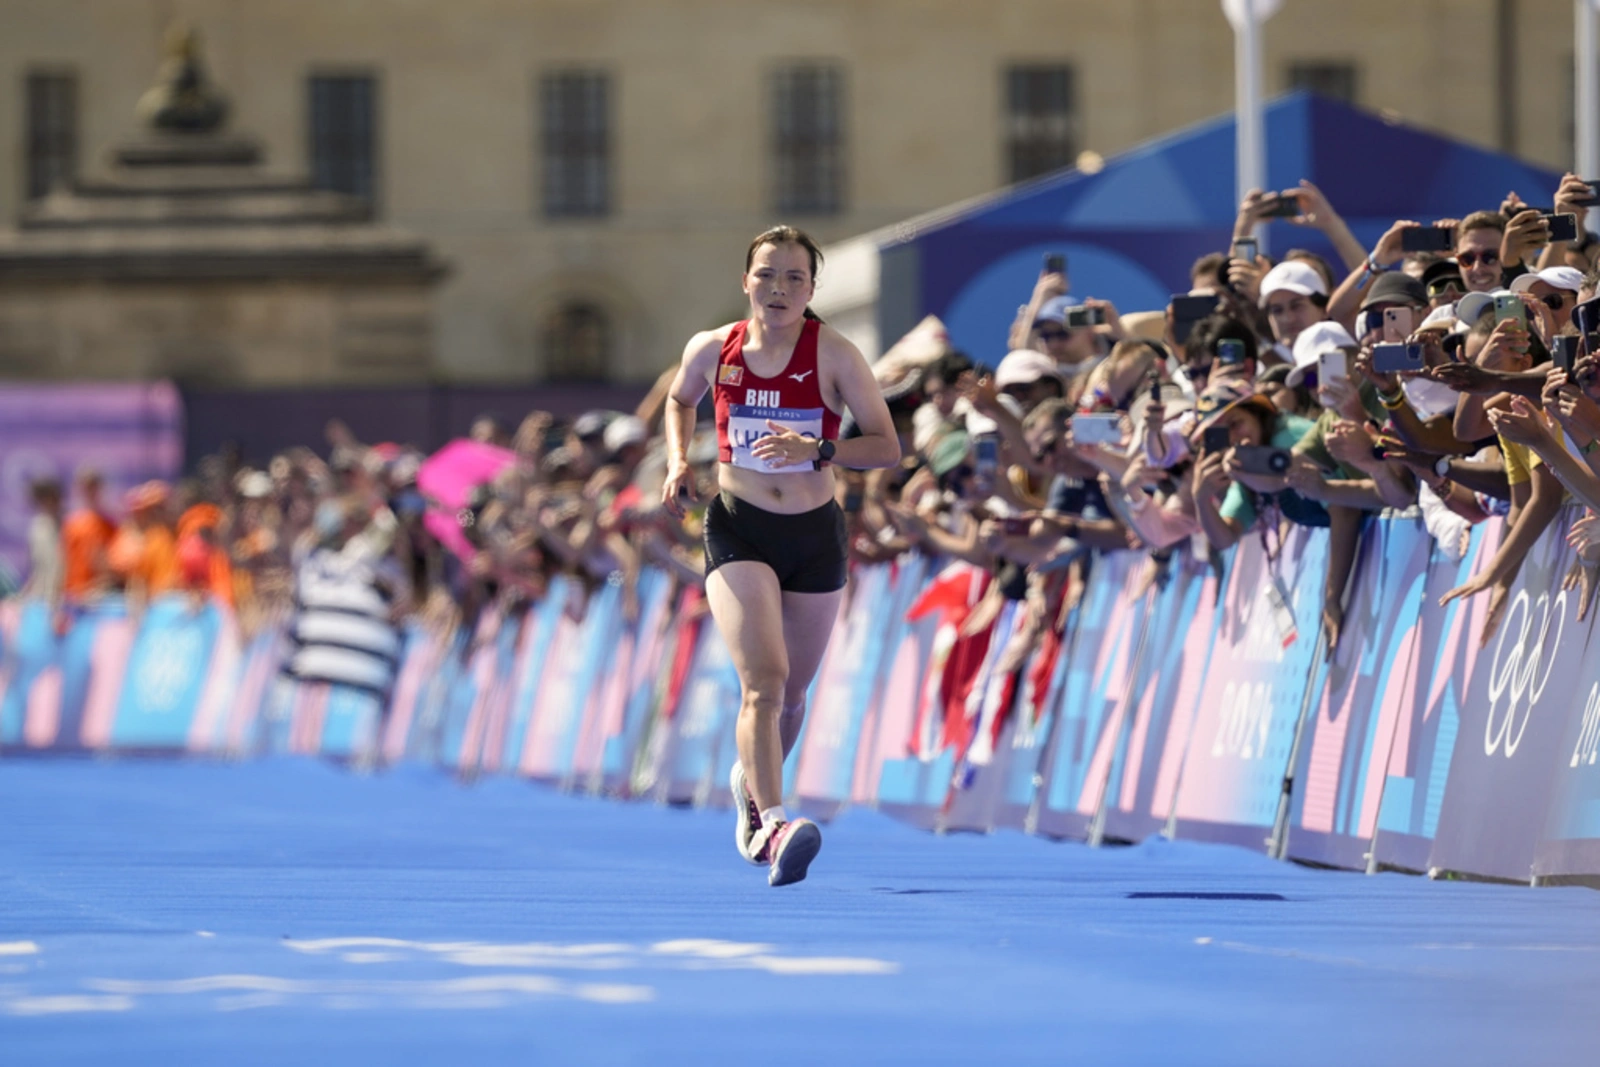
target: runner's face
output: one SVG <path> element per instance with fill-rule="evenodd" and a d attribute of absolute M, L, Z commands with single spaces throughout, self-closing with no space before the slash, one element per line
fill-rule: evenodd
<path fill-rule="evenodd" d="M 743 289 L 750 302 L 752 316 L 770 327 L 788 326 L 799 322 L 814 291 L 809 254 L 799 243 L 764 244 L 755 251 L 749 271 L 743 277 Z"/>

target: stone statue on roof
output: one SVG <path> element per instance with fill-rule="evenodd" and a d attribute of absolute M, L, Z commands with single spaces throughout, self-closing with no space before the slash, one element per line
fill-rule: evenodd
<path fill-rule="evenodd" d="M 166 55 L 159 70 L 156 83 L 140 97 L 136 109 L 139 118 L 156 130 L 188 134 L 216 132 L 225 123 L 229 109 L 227 98 L 208 82 L 202 59 L 199 32 L 179 23 L 167 31 L 164 48 Z"/>

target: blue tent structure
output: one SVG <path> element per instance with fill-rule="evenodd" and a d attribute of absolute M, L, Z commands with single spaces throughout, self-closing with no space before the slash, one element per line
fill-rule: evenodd
<path fill-rule="evenodd" d="M 997 362 L 1019 304 L 1026 303 L 1046 252 L 1067 254 L 1073 295 L 1109 299 L 1122 311 L 1163 308 L 1172 293 L 1188 290 L 1190 265 L 1204 253 L 1227 249 L 1235 216 L 1235 124 L 1231 114 L 1169 135 L 1108 159 L 1099 172 L 1063 171 L 860 237 L 854 254 L 875 253 L 875 270 L 855 272 L 876 281 L 870 294 L 819 291 L 818 309 L 867 328 L 869 356 L 931 313 L 943 319 L 954 343 L 983 363 Z M 1368 248 L 1397 217 L 1424 223 L 1497 207 L 1510 189 L 1533 205 L 1550 204 L 1561 175 L 1508 156 L 1457 141 L 1305 92 L 1279 97 L 1266 107 L 1265 138 L 1269 189 L 1290 189 L 1305 177 L 1317 185 Z M 1276 222 L 1267 227 L 1266 247 L 1276 252 L 1303 246 L 1333 258 L 1332 249 L 1318 231 Z"/>

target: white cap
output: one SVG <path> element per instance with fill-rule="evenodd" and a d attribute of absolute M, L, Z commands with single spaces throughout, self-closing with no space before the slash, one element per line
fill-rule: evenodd
<path fill-rule="evenodd" d="M 1285 290 L 1307 296 L 1316 295 L 1327 295 L 1328 289 L 1320 273 L 1309 264 L 1298 260 L 1285 260 L 1274 267 L 1263 277 L 1260 287 L 1260 305 L 1265 306 L 1269 295 L 1275 291 Z"/>
<path fill-rule="evenodd" d="M 1003 389 L 1009 386 L 1030 384 L 1047 377 L 1059 380 L 1061 376 L 1055 361 L 1045 353 L 1030 349 L 1019 349 L 1011 352 L 1003 358 L 996 369 L 994 380 L 997 388 Z"/>
<path fill-rule="evenodd" d="M 1307 370 L 1316 366 L 1323 353 L 1332 350 L 1356 347 L 1356 341 L 1342 325 L 1335 321 L 1325 320 L 1313 324 L 1300 332 L 1296 338 L 1293 346 L 1294 366 L 1285 379 L 1285 384 L 1295 388 L 1300 385 Z"/>
<path fill-rule="evenodd" d="M 1454 305 L 1454 315 L 1463 327 L 1470 329 L 1493 303 L 1496 297 L 1510 295 L 1512 291 L 1505 289 L 1498 289 L 1491 292 L 1470 292 L 1462 295 Z"/>
<path fill-rule="evenodd" d="M 1429 313 L 1416 328 L 1417 332 L 1429 330 L 1436 328 L 1448 331 L 1455 327 L 1456 321 L 1454 305 L 1445 305 L 1432 309 Z"/>
<path fill-rule="evenodd" d="M 634 415 L 623 415 L 612 420 L 605 428 L 603 434 L 603 445 L 609 453 L 616 453 L 629 446 L 642 443 L 648 439 L 648 431 L 644 422 Z"/>
<path fill-rule="evenodd" d="M 1528 291 L 1536 281 L 1542 281 L 1553 288 L 1577 293 L 1583 286 L 1583 273 L 1575 268 L 1563 265 L 1550 267 L 1540 271 L 1522 274 L 1510 283 L 1510 292 L 1519 293 Z"/>

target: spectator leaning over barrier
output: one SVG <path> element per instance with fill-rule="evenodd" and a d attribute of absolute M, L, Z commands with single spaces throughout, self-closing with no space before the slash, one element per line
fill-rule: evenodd
<path fill-rule="evenodd" d="M 1495 429 L 1490 413 L 1510 409 L 1513 395 L 1540 397 L 1545 383 L 1545 372 L 1531 369 L 1533 344 L 1550 336 L 1553 316 L 1549 308 L 1524 293 L 1522 297 L 1532 329 L 1525 328 L 1517 317 L 1493 321 L 1493 295 L 1468 295 L 1458 302 L 1457 311 L 1464 321 L 1473 322 L 1466 355 L 1474 361 L 1460 370 L 1442 366 L 1434 374 L 1452 370 L 1449 383 L 1464 393 L 1455 416 L 1456 437 L 1469 441 Z M 1486 642 L 1497 630 L 1509 590 L 1529 549 L 1559 512 L 1563 494 L 1559 481 L 1527 447 L 1499 438 L 1511 499 L 1505 536 L 1492 561 L 1463 584 L 1442 596 L 1441 603 L 1483 592 L 1492 592 L 1481 640 Z"/>
<path fill-rule="evenodd" d="M 61 546 L 63 561 L 63 597 L 68 605 L 83 605 L 103 594 L 111 583 L 107 553 L 116 532 L 116 525 L 105 510 L 103 499 L 103 479 L 98 470 L 84 466 L 75 478 L 82 507 L 68 515 L 62 527 Z"/>

